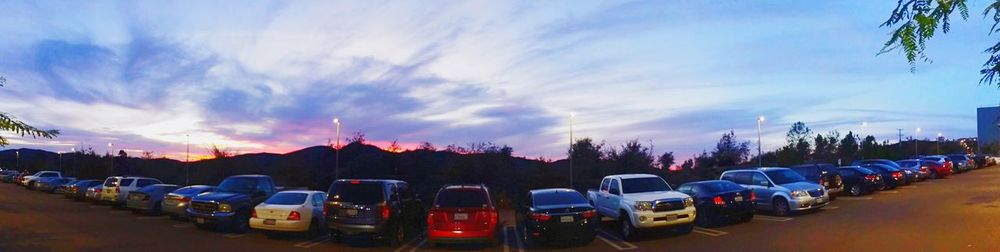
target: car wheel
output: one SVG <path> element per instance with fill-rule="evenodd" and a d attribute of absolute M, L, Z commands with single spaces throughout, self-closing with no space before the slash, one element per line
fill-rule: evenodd
<path fill-rule="evenodd" d="M 784 198 L 779 198 L 778 200 L 777 198 L 773 204 L 773 207 L 775 215 L 780 216 L 787 216 L 791 213 L 790 212 L 789 206 L 787 200 L 783 199 Z"/>
<path fill-rule="evenodd" d="M 850 187 L 849 192 L 852 196 L 860 196 L 862 193 L 862 191 L 859 185 L 854 185 Z"/>
<path fill-rule="evenodd" d="M 693 231 L 694 225 L 693 223 L 689 223 L 689 224 L 680 225 L 679 227 L 675 229 L 676 233 L 684 235 L 689 234 Z"/>
<path fill-rule="evenodd" d="M 930 174 L 930 178 L 933 179 L 938 179 L 939 177 L 939 176 L 936 171 L 932 171 Z"/>
<path fill-rule="evenodd" d="M 232 227 L 232 231 L 236 233 L 246 233 L 249 229 L 249 223 L 250 215 L 248 211 L 242 210 L 244 211 L 239 211 L 233 220 Z"/>
<path fill-rule="evenodd" d="M 712 221 L 711 217 L 707 213 L 701 212 L 702 213 L 697 213 L 695 220 L 695 224 L 702 227 L 709 227 L 712 225 Z"/>
<path fill-rule="evenodd" d="M 748 213 L 743 215 L 740 217 L 740 222 L 744 222 L 743 223 L 751 221 L 754 218 L 754 214 L 752 213 Z"/>
<path fill-rule="evenodd" d="M 621 236 L 623 240 L 629 241 L 634 239 L 635 235 L 635 229 L 632 225 L 628 216 L 624 213 L 622 213 L 619 218 L 620 219 L 619 224 L 619 231 Z"/>

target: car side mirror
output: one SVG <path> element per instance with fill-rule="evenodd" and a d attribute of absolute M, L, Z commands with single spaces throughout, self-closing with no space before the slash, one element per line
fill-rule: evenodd
<path fill-rule="evenodd" d="M 609 193 L 615 195 L 619 195 L 620 193 L 619 189 L 615 188 L 613 188 L 609 190 Z"/>

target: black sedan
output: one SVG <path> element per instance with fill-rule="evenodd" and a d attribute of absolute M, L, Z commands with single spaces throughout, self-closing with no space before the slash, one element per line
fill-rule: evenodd
<path fill-rule="evenodd" d="M 704 181 L 685 183 L 678 187 L 677 191 L 690 195 L 693 198 L 697 213 L 695 221 L 698 226 L 712 226 L 732 221 L 747 222 L 753 219 L 755 206 L 753 202 L 756 196 L 751 190 L 730 181 L 724 180 L 712 180 L 710 181 Z"/>
<path fill-rule="evenodd" d="M 74 182 L 68 185 L 66 190 L 64 193 L 65 197 L 73 199 L 79 201 L 85 199 L 87 190 L 95 186 L 100 185 L 104 182 L 103 181 L 97 180 L 82 180 Z"/>
<path fill-rule="evenodd" d="M 882 176 L 871 170 L 856 166 L 852 166 L 848 167 L 842 167 L 837 169 L 841 175 L 844 184 L 847 189 L 846 192 L 852 196 L 859 196 L 871 193 L 878 190 L 884 186 L 884 182 Z"/>
<path fill-rule="evenodd" d="M 882 176 L 884 184 L 882 190 L 890 189 L 894 189 L 899 186 L 904 185 L 905 181 L 905 177 L 904 172 L 900 170 L 887 165 L 881 164 L 870 163 L 861 165 L 862 168 L 865 168 L 877 173 Z"/>
<path fill-rule="evenodd" d="M 600 222 L 595 209 L 591 206 L 583 195 L 573 189 L 545 189 L 531 190 L 523 204 L 517 209 L 517 223 L 523 237 L 521 237 L 527 246 L 534 246 L 543 242 L 564 244 L 568 243 L 587 244 L 594 240 L 596 232 Z"/>

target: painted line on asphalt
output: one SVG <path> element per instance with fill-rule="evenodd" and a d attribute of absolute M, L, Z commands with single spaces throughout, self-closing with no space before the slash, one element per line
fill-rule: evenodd
<path fill-rule="evenodd" d="M 423 232 L 417 236 L 401 246 L 395 249 L 393 252 L 400 252 L 404 250 L 406 248 L 415 244 L 413 243 L 418 243 L 422 244 L 422 241 L 426 240 L 425 236 L 427 232 Z M 421 246 L 416 246 L 413 248 L 418 248 Z"/>
<path fill-rule="evenodd" d="M 294 245 L 295 247 L 306 248 L 310 248 L 328 241 L 331 237 L 331 236 L 332 235 L 328 234 L 327 235 L 321 236 L 308 241 L 298 243 Z"/>
<path fill-rule="evenodd" d="M 698 227 L 694 227 L 693 232 L 716 237 L 728 234 L 728 232 L 713 229 Z"/>
<path fill-rule="evenodd" d="M 509 239 L 508 240 L 508 235 L 509 227 L 504 227 L 502 234 L 503 242 L 502 240 L 503 250 L 505 252 L 510 252 L 510 247 L 508 243 Z"/>
<path fill-rule="evenodd" d="M 174 224 L 176 225 L 172 225 L 172 227 L 177 228 L 188 228 L 194 226 L 191 224 Z"/>
<path fill-rule="evenodd" d="M 839 206 L 826 206 L 828 207 L 824 207 L 823 209 L 830 210 L 832 210 L 840 208 Z"/>
<path fill-rule="evenodd" d="M 779 222 L 784 222 L 793 220 L 793 218 L 787 217 L 775 217 L 767 216 L 755 215 L 753 219 L 754 220 L 774 221 Z"/>
<path fill-rule="evenodd" d="M 165 219 L 170 218 L 167 216 L 147 216 L 143 217 L 136 217 L 137 220 L 152 220 L 161 219 Z"/>
<path fill-rule="evenodd" d="M 114 214 L 120 214 L 127 213 L 123 211 L 111 210 L 110 209 L 109 213 Z"/>
<path fill-rule="evenodd" d="M 409 250 L 409 252 L 414 252 L 418 250 L 419 249 L 424 246 L 427 241 L 427 239 L 421 239 L 419 243 L 415 245 L 412 249 Z"/>
<path fill-rule="evenodd" d="M 896 194 L 900 192 L 897 190 L 891 190 L 887 191 L 883 191 L 879 193 L 883 193 Z"/>
<path fill-rule="evenodd" d="M 841 197 L 837 199 L 840 200 L 856 201 L 869 200 L 874 199 L 871 197 Z"/>
<path fill-rule="evenodd" d="M 103 206 L 99 206 L 93 205 L 91 206 L 89 206 L 89 208 L 94 209 L 103 208 L 107 208 Z"/>
<path fill-rule="evenodd" d="M 616 249 L 620 251 L 636 249 L 639 248 L 635 245 L 621 239 L 602 230 L 598 230 L 598 234 L 597 238 L 598 238 Z M 621 245 L 615 243 L 621 243 Z"/>
<path fill-rule="evenodd" d="M 523 243 L 521 238 L 519 237 L 522 237 L 517 228 L 513 227 L 511 227 L 512 230 L 514 234 L 515 239 L 514 240 L 518 248 L 518 251 L 520 252 L 524 252 L 525 250 L 525 246 Z"/>
<path fill-rule="evenodd" d="M 248 233 L 241 234 L 237 234 L 232 233 L 228 234 L 222 235 L 227 238 L 239 238 L 244 237 L 248 235 Z"/>

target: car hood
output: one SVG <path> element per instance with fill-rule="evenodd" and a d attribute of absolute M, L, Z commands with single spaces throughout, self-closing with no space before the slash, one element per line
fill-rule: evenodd
<path fill-rule="evenodd" d="M 814 183 L 806 182 L 793 182 L 795 183 L 781 184 L 781 186 L 786 188 L 792 191 L 801 190 L 810 190 L 819 189 L 823 188 L 819 185 Z"/>
<path fill-rule="evenodd" d="M 652 192 L 634 193 L 624 194 L 625 198 L 635 201 L 652 201 L 664 199 L 681 199 L 691 197 L 686 194 L 674 191 L 661 191 L 657 192 Z"/>
<path fill-rule="evenodd" d="M 220 192 L 211 192 L 213 193 L 208 193 L 201 195 L 193 197 L 193 201 L 213 201 L 220 202 L 231 201 L 242 198 L 246 198 L 247 196 L 243 194 L 234 193 Z"/>

